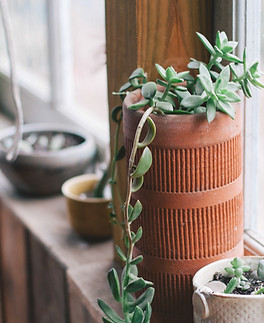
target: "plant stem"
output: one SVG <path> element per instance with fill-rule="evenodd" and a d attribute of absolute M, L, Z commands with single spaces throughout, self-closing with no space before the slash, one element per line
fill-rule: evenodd
<path fill-rule="evenodd" d="M 133 167 L 135 162 L 135 158 L 137 151 L 140 137 L 143 127 L 149 116 L 153 111 L 154 107 L 151 107 L 146 110 L 141 118 L 137 127 L 130 156 L 129 161 L 127 177 L 127 191 L 124 210 L 124 220 L 125 234 L 127 235 L 128 241 L 127 259 L 126 264 L 126 271 L 125 276 L 127 281 L 125 281 L 123 288 L 125 288 L 127 284 L 129 279 L 130 269 L 130 265 L 132 258 L 133 254 L 133 250 L 134 244 L 132 240 L 131 230 L 128 211 L 132 193 L 132 182 L 133 180 L 131 175 L 133 171 Z M 129 322 L 128 318 L 128 314 L 124 306 L 127 302 L 125 293 L 123 293 L 123 310 L 125 317 L 126 322 Z"/>

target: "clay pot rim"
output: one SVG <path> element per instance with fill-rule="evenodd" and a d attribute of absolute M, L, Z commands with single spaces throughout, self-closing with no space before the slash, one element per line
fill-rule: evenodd
<path fill-rule="evenodd" d="M 83 175 L 76 176 L 71 178 L 64 182 L 61 188 L 62 193 L 66 198 L 79 202 L 86 204 L 91 203 L 96 204 L 105 203 L 109 203 L 111 199 L 105 198 L 88 197 L 85 199 L 83 199 L 78 196 L 80 195 L 77 195 L 71 192 L 70 188 L 75 184 L 82 182 L 93 181 L 98 181 L 99 177 L 95 174 L 81 174 Z"/>
<path fill-rule="evenodd" d="M 248 295 L 232 294 L 228 294 L 217 292 L 212 292 L 214 291 L 209 292 L 209 288 L 207 293 L 207 291 L 203 291 L 203 293 L 211 296 L 219 298 L 236 299 L 248 299 L 252 300 L 259 299 L 257 300 L 264 299 L 264 295 Z M 202 276 L 207 270 L 209 268 L 215 265 L 215 264 L 219 264 L 220 269 L 221 268 L 225 268 L 222 266 L 228 262 L 229 262 L 235 258 L 233 257 L 229 258 L 226 258 L 218 260 L 207 265 L 198 270 L 194 276 L 193 277 L 193 285 L 194 289 L 197 289 L 203 286 L 197 283 L 198 276 Z M 255 260 L 259 259 L 259 260 L 264 258 L 263 256 L 242 256 L 241 259 L 251 259 Z"/>
<path fill-rule="evenodd" d="M 199 112 L 201 113 L 185 114 L 151 114 L 151 118 L 157 119 L 161 120 L 161 118 L 169 118 L 179 120 L 180 123 L 184 121 L 180 119 L 188 119 L 193 122 L 193 118 L 199 119 L 202 117 L 206 119 L 206 113 L 204 112 Z M 144 99 L 140 91 L 140 89 L 137 89 L 127 94 L 123 102 L 123 106 L 127 109 L 133 113 L 141 114 L 145 113 L 144 112 L 143 108 L 142 108 L 138 110 L 131 110 L 127 107 L 139 101 Z M 220 115 L 224 115 L 231 119 L 232 120 L 228 115 L 220 111 L 216 111 L 216 118 Z M 232 104 L 237 106 L 241 103 L 240 102 L 234 103 Z M 184 120 L 185 123 L 187 121 L 185 120 Z"/>

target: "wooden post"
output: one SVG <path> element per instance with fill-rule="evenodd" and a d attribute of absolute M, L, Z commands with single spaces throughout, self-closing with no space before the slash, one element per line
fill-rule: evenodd
<path fill-rule="evenodd" d="M 213 0 L 132 0 L 128 1 L 120 0 L 105 0 L 106 12 L 106 40 L 108 84 L 109 112 L 116 105 L 120 104 L 120 98 L 112 95 L 112 91 L 117 91 L 123 83 L 125 83 L 133 70 L 141 65 L 148 74 L 150 79 L 155 79 L 157 75 L 154 65 L 156 62 L 166 67 L 170 65 L 174 66 L 178 72 L 185 70 L 190 57 L 194 57 L 198 59 L 204 59 L 208 58 L 208 54 L 204 49 L 195 33 L 197 31 L 202 32 L 210 41 L 212 38 L 212 28 Z M 118 180 L 121 184 L 121 192 L 125 192 L 126 187 L 125 183 L 126 179 L 126 162 L 118 162 Z M 121 244 L 121 233 L 115 225 L 114 238 L 116 243 Z M 115 128 L 112 122 L 110 122 L 111 148 L 113 152 L 113 141 Z M 116 208 L 119 209 L 119 202 L 115 200 Z"/>

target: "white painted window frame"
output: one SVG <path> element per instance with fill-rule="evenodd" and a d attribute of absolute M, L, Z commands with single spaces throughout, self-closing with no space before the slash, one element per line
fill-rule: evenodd
<path fill-rule="evenodd" d="M 73 124 L 84 129 L 93 135 L 100 150 L 104 151 L 109 141 L 109 132 L 108 127 L 99 120 L 92 114 L 83 113 L 82 110 L 73 100 L 72 51 L 70 45 L 70 21 L 69 10 L 70 0 L 46 0 L 48 17 L 48 39 L 49 55 L 50 73 L 49 77 L 51 86 L 51 90 L 49 94 L 44 91 L 39 91 L 37 87 L 30 86 L 26 79 L 19 79 L 21 97 L 25 122 L 62 122 L 66 124 Z M 11 95 L 11 90 L 9 80 L 9 74 L 8 70 L 0 70 L 0 82 L 1 94 L 0 103 L 2 107 L 12 115 L 14 107 Z"/>

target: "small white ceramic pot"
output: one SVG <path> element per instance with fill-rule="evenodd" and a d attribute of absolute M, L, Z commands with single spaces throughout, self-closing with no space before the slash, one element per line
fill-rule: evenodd
<path fill-rule="evenodd" d="M 212 278 L 215 272 L 220 272 L 225 275 L 225 267 L 230 266 L 230 261 L 234 258 L 230 258 L 224 259 L 212 263 L 202 268 L 194 275 L 193 280 L 194 293 L 193 296 L 194 318 L 195 323 L 201 322 L 212 323 L 259 323 L 264 322 L 264 295 L 245 295 L 227 294 L 214 292 L 209 288 L 205 286 Z M 251 266 L 252 270 L 256 270 L 260 259 L 264 257 L 249 257 L 241 257 L 245 262 L 247 264 Z"/>

